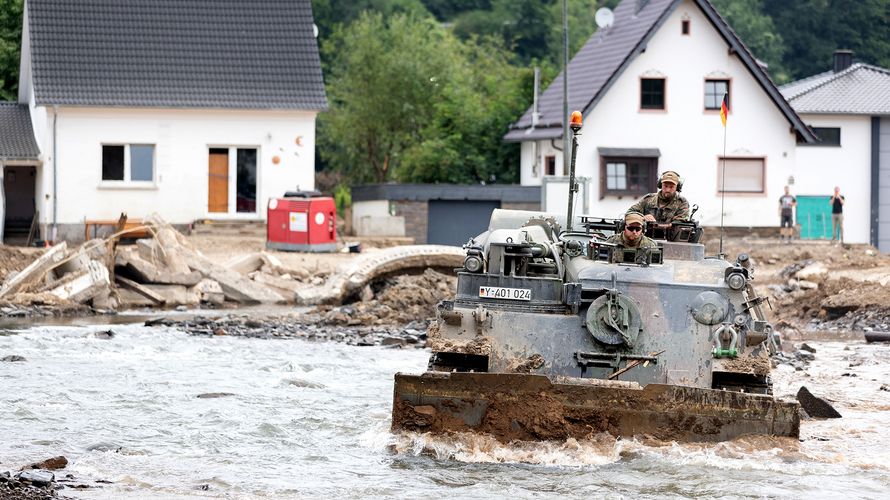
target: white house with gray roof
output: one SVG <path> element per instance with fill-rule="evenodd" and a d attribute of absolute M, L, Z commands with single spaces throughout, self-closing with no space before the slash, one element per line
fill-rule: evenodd
<path fill-rule="evenodd" d="M 25 4 L 18 105 L 0 107 L 0 120 L 14 119 L 17 126 L 0 131 L 0 155 L 6 154 L 3 147 L 32 127 L 33 144 L 23 144 L 4 159 L 5 191 L 9 191 L 9 169 L 30 168 L 32 183 L 16 181 L 14 194 L 6 192 L 6 212 L 20 218 L 37 212 L 45 239 L 83 239 L 85 221 L 115 219 L 124 211 L 133 219 L 155 212 L 174 224 L 187 224 L 199 219 L 265 219 L 266 201 L 289 190 L 314 188 L 315 118 L 327 105 L 309 0 L 92 0 L 86 3 L 63 0 L 27 0 Z M 14 197 L 32 199 L 30 208 L 9 202 Z"/>
<path fill-rule="evenodd" d="M 790 176 L 800 177 L 806 167 L 796 162 L 797 142 L 813 143 L 818 139 L 783 97 L 761 65 L 707 0 L 623 0 L 614 11 L 614 24 L 595 33 L 568 65 L 569 111 L 582 110 L 584 119 L 577 160 L 577 174 L 585 179 L 576 211 L 617 218 L 642 195 L 654 191 L 658 172 L 675 169 L 683 176 L 683 196 L 701 208 L 695 217 L 708 227 L 721 224 L 721 171 L 725 157 L 725 224 L 732 227 L 778 226 L 777 201 Z M 504 139 L 521 143 L 521 184 L 542 186 L 545 210 L 566 213 L 567 185 L 564 175 L 562 129 L 563 117 L 561 73 L 540 96 L 538 109 L 531 108 L 515 123 Z M 729 93 L 730 109 L 726 131 L 726 150 L 719 111 L 724 91 Z"/>
<path fill-rule="evenodd" d="M 890 252 L 890 70 L 862 63 L 854 63 L 851 51 L 836 51 L 832 70 L 782 86 L 781 90 L 793 108 L 822 140 L 816 144 L 799 144 L 796 155 L 799 170 L 806 174 L 796 176 L 793 188 L 798 200 L 797 217 L 804 237 L 829 239 L 831 231 L 829 197 L 837 185 L 844 196 L 845 242 L 869 242 L 884 252 Z"/>

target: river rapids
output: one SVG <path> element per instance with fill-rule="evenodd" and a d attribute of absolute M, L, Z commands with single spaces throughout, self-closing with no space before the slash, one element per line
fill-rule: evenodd
<path fill-rule="evenodd" d="M 651 498 L 694 497 L 886 498 L 890 489 L 890 370 L 890 345 L 869 345 L 862 342 L 811 342 L 817 357 L 805 371 L 782 365 L 774 373 L 777 394 L 791 398 L 801 385 L 834 403 L 843 419 L 802 421 L 801 441 L 758 437 L 717 444 L 682 444 L 600 436 L 596 440 L 504 445 L 480 436 L 466 435 L 446 439 L 413 434 L 393 435 L 389 432 L 393 376 L 397 372 L 423 372 L 429 354 L 424 350 L 348 346 L 344 344 L 228 337 L 196 337 L 172 328 L 149 328 L 139 325 L 114 325 L 109 339 L 107 326 L 62 325 L 0 330 L 0 358 L 16 355 L 26 360 L 0 363 L 0 472 L 63 454 L 70 464 L 55 474 L 89 488 L 59 490 L 59 494 L 76 498 L 404 498 L 441 497 L 466 498 L 613 497 Z"/>

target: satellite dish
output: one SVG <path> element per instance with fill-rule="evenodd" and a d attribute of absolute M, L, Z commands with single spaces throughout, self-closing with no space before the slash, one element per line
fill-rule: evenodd
<path fill-rule="evenodd" d="M 313 28 L 313 34 L 314 38 L 317 38 L 319 33 L 319 31 L 318 27 L 314 22 L 312 26 Z"/>
<path fill-rule="evenodd" d="M 614 15 L 611 9 L 604 7 L 597 10 L 595 14 L 595 22 L 599 28 L 606 28 L 612 25 L 614 21 Z"/>

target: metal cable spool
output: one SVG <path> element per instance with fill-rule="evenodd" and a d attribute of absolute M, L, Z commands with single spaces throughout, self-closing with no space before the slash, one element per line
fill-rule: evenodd
<path fill-rule="evenodd" d="M 636 305 L 628 298 L 613 290 L 593 301 L 587 312 L 586 319 L 586 325 L 588 330 L 596 340 L 604 344 L 616 346 L 624 344 L 629 347 L 633 346 L 640 332 L 642 323 L 640 313 Z"/>

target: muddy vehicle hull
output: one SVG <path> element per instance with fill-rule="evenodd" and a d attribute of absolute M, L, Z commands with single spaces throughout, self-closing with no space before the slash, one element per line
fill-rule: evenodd
<path fill-rule="evenodd" d="M 642 388 L 636 383 L 604 380 L 564 378 L 555 384 L 548 376 L 529 374 L 429 372 L 421 375 L 397 374 L 395 378 L 392 430 L 445 434 L 455 432 L 472 432 L 488 434 L 501 441 L 585 439 L 603 433 L 624 437 L 647 436 L 659 439 L 693 442 L 725 441 L 744 435 L 755 434 L 797 438 L 799 431 L 798 404 L 779 401 L 770 396 L 701 388 L 659 384 L 649 384 Z"/>

